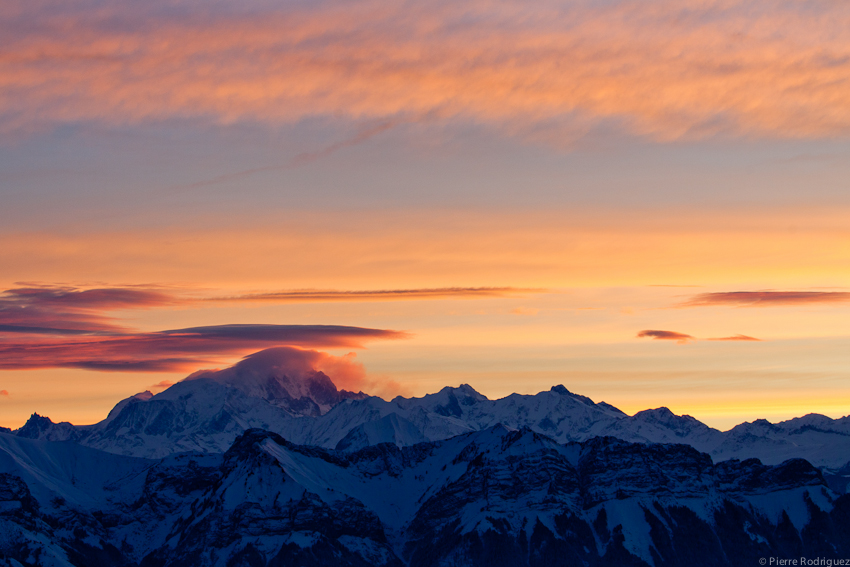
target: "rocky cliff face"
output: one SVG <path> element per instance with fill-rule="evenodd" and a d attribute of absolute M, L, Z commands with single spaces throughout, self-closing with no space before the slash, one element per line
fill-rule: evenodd
<path fill-rule="evenodd" d="M 154 461 L 111 455 L 72 444 L 25 440 L 0 433 L 0 553 L 22 565 L 253 566 L 288 565 L 653 565 L 754 565 L 760 557 L 846 557 L 850 552 L 850 496 L 839 496 L 828 488 L 820 471 L 801 459 L 770 467 L 754 460 L 713 463 L 709 456 L 685 445 L 634 444 L 608 437 L 563 444 L 529 429 L 512 430 L 500 425 L 437 442 L 425 442 L 402 448 L 386 443 L 347 453 L 294 444 L 273 433 L 253 428 L 243 433 L 223 455 L 181 454 Z M 79 478 L 84 470 L 108 465 L 114 475 L 94 470 L 86 481 Z"/>

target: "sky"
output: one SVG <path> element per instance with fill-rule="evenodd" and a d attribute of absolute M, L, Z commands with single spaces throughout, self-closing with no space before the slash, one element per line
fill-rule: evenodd
<path fill-rule="evenodd" d="M 850 3 L 834 0 L 496 0 L 395 2 L 127 0 L 7 0 L 0 13 L 0 426 L 19 428 L 33 412 L 77 424 L 96 423 L 118 400 L 147 389 L 156 392 L 200 369 L 223 368 L 264 347 L 296 346 L 343 387 L 383 396 L 419 396 L 466 382 L 490 398 L 536 393 L 557 384 L 630 413 L 662 405 L 721 429 L 763 417 L 775 421 L 815 412 L 839 418 L 850 410 Z"/>

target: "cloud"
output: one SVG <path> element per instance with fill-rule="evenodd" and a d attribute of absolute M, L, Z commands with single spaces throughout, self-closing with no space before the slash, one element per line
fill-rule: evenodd
<path fill-rule="evenodd" d="M 94 331 L 82 329 L 68 329 L 45 327 L 41 327 L 18 325 L 0 325 L 0 334 L 5 333 L 39 334 L 66 335 L 73 335 L 90 334 Z"/>
<path fill-rule="evenodd" d="M 350 352 L 342 356 L 335 356 L 321 351 L 291 347 L 274 347 L 250 354 L 231 367 L 220 370 L 194 372 L 184 380 L 211 378 L 227 381 L 237 381 L 241 379 L 249 379 L 253 376 L 282 375 L 298 380 L 309 378 L 317 372 L 325 373 L 338 388 L 355 392 L 366 391 L 371 394 L 391 396 L 397 395 L 405 390 L 397 382 L 368 376 L 362 363 L 356 360 L 356 353 Z"/>
<path fill-rule="evenodd" d="M 671 331 L 659 330 L 642 330 L 637 335 L 638 338 L 650 337 L 655 340 L 673 340 L 680 344 L 685 344 L 691 341 L 695 341 L 697 339 L 690 335 Z"/>
<path fill-rule="evenodd" d="M 611 128 L 657 140 L 691 139 L 717 135 L 784 138 L 845 136 L 850 132 L 850 103 L 845 95 L 850 69 L 850 46 L 846 40 L 850 17 L 842 2 L 775 0 L 649 0 L 538 2 L 530 9 L 527 3 L 498 1 L 393 3 L 369 1 L 349 3 L 313 2 L 233 5 L 118 1 L 109 3 L 7 0 L 0 26 L 5 46 L 0 62 L 0 128 L 7 131 L 30 131 L 52 125 L 90 121 L 115 125 L 194 118 L 222 124 L 248 120 L 274 125 L 325 116 L 381 124 L 463 121 L 485 124 L 505 133 L 565 146 L 597 129 Z M 357 136 L 304 157 L 305 161 L 357 140 Z"/>
<path fill-rule="evenodd" d="M 0 396 L 2 396 L 6 397 L 10 396 L 9 392 L 6 390 L 0 390 Z"/>
<path fill-rule="evenodd" d="M 680 344 L 687 344 L 688 342 L 697 341 L 696 337 L 686 334 L 672 331 L 658 330 L 642 330 L 637 335 L 638 339 L 648 337 L 657 340 L 673 340 Z M 739 334 L 733 336 L 714 338 L 709 338 L 704 340 L 715 341 L 761 341 L 761 339 L 745 335 Z"/>
<path fill-rule="evenodd" d="M 342 301 L 379 301 L 469 298 L 503 297 L 525 293 L 546 291 L 541 289 L 500 287 L 451 287 L 449 288 L 434 288 L 348 291 L 332 290 L 292 290 L 211 298 L 212 301 L 258 302 L 262 301 L 288 303 L 325 302 Z"/>
<path fill-rule="evenodd" d="M 66 287 L 43 285 L 10 289 L 3 292 L 2 299 L 15 302 L 21 305 L 62 306 L 67 308 L 90 309 L 94 308 L 105 309 L 137 308 L 143 306 L 168 304 L 172 299 L 164 293 L 139 286 L 131 288 L 104 288 L 80 289 L 73 287 Z"/>
<path fill-rule="evenodd" d="M 168 380 L 164 380 L 159 382 L 148 387 L 149 389 L 153 390 L 166 389 L 173 385 L 175 383 L 173 382 Z"/>
<path fill-rule="evenodd" d="M 121 332 L 127 330 L 103 313 L 107 311 L 167 306 L 179 302 L 176 298 L 161 290 L 143 286 L 82 289 L 69 286 L 31 285 L 7 290 L 0 293 L 0 333 L 66 335 Z"/>
<path fill-rule="evenodd" d="M 266 349 L 248 355 L 232 367 L 221 370 L 192 373 L 186 380 L 214 376 L 225 378 L 233 378 L 254 374 L 278 373 L 297 379 L 306 378 L 318 371 L 325 372 L 338 388 L 356 391 L 362 388 L 366 377 L 365 368 L 356 360 L 356 354 L 352 352 L 338 357 L 319 351 L 286 346 Z"/>
<path fill-rule="evenodd" d="M 187 328 L 157 332 L 83 337 L 72 340 L 41 338 L 15 342 L 9 341 L 0 343 L 0 369 L 57 368 L 77 368 L 108 371 L 129 371 L 172 372 L 196 368 L 202 364 L 214 364 L 218 357 L 248 352 L 260 348 L 278 345 L 336 348 L 362 348 L 367 341 L 406 338 L 406 333 L 396 331 L 356 327 L 325 325 L 263 325 L 236 324 Z"/>
<path fill-rule="evenodd" d="M 728 337 L 712 338 L 706 339 L 712 341 L 761 341 L 761 339 L 745 335 L 738 334 Z"/>
<path fill-rule="evenodd" d="M 0 334 L 49 335 L 98 335 L 125 334 L 131 331 L 108 313 L 118 310 L 197 305 L 206 302 L 259 302 L 282 303 L 381 301 L 500 297 L 544 290 L 503 287 L 464 287 L 350 291 L 332 290 L 286 290 L 204 298 L 175 291 L 143 286 L 82 289 L 70 286 L 40 285 L 5 290 L 0 295 Z M 216 330 L 212 327 L 206 327 L 204 332 L 207 336 L 235 331 L 233 326 L 223 326 Z M 241 338 L 251 331 L 245 329 L 236 331 Z M 278 328 L 275 333 L 283 332 Z"/>
<path fill-rule="evenodd" d="M 190 344 L 197 342 L 199 348 L 207 348 L 203 345 L 214 345 L 219 342 L 230 343 L 244 343 L 267 342 L 293 345 L 335 347 L 353 347 L 362 348 L 363 341 L 373 339 L 388 339 L 407 338 L 408 334 L 401 332 L 357 327 L 328 325 L 283 325 L 261 324 L 229 324 L 225 325 L 207 326 L 163 331 L 145 336 L 152 337 L 153 342 L 162 339 L 168 340 L 172 338 Z"/>
<path fill-rule="evenodd" d="M 385 120 L 376 125 L 367 125 L 358 129 L 354 135 L 329 145 L 319 150 L 311 152 L 301 152 L 285 163 L 253 168 L 229 173 L 187 184 L 170 187 L 169 192 L 176 192 L 205 187 L 248 177 L 263 172 L 286 170 L 307 164 L 332 154 L 341 149 L 362 143 L 381 133 L 386 131 L 397 125 L 398 121 L 394 120 Z"/>
<path fill-rule="evenodd" d="M 850 301 L 850 293 L 846 292 L 796 291 L 736 291 L 734 292 L 720 292 L 699 294 L 678 305 L 678 307 L 693 307 L 723 305 L 728 305 L 742 307 L 760 307 L 806 305 L 822 304 L 843 303 Z"/>

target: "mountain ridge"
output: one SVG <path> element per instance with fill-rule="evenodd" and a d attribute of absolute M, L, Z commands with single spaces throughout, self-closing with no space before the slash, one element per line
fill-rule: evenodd
<path fill-rule="evenodd" d="M 102 423 L 76 427 L 66 422 L 55 423 L 37 413 L 13 434 L 23 437 L 59 441 L 66 440 L 117 453 L 156 458 L 183 451 L 223 452 L 243 430 L 254 427 L 276 431 L 298 443 L 349 451 L 388 441 L 404 447 L 425 440 L 437 440 L 503 423 L 515 429 L 527 426 L 562 442 L 577 441 L 608 435 L 632 442 L 661 443 L 686 443 L 719 459 L 756 457 L 774 465 L 790 458 L 804 458 L 819 466 L 839 469 L 850 461 L 850 417 L 833 419 L 815 413 L 774 424 L 761 420 L 745 422 L 726 432 L 718 431 L 687 415 L 679 416 L 664 407 L 640 411 L 630 416 L 612 406 L 574 393 L 559 385 L 535 395 L 515 394 L 491 401 L 468 385 L 445 387 L 438 392 L 418 398 L 397 397 L 390 401 L 367 395 L 342 398 L 318 416 L 311 405 L 306 415 L 295 412 L 291 404 L 284 406 L 204 376 L 198 376 L 188 381 L 181 381 L 156 396 L 136 395 L 119 402 Z"/>
<path fill-rule="evenodd" d="M 198 371 L 157 394 L 143 392 L 120 401 L 100 423 L 78 427 L 66 422 L 56 423 L 36 413 L 13 434 L 26 438 L 73 442 L 114 453 L 155 459 L 186 451 L 209 453 L 224 452 L 243 431 L 252 428 L 274 431 L 299 444 L 350 451 L 389 441 L 401 447 L 425 441 L 435 441 L 501 424 L 513 429 L 528 428 L 562 442 L 583 441 L 599 436 L 610 436 L 637 443 L 684 443 L 719 460 L 756 457 L 769 464 L 778 464 L 790 458 L 801 458 L 836 471 L 850 462 L 850 416 L 838 419 L 812 414 L 774 424 L 762 419 L 740 424 L 723 433 L 688 415 L 678 416 L 665 407 L 643 410 L 630 416 L 613 406 L 569 391 L 563 384 L 533 395 L 514 394 L 492 401 L 466 383 L 419 397 L 386 399 L 337 389 L 332 378 L 316 367 L 322 353 L 279 346 L 249 355 L 228 369 Z"/>

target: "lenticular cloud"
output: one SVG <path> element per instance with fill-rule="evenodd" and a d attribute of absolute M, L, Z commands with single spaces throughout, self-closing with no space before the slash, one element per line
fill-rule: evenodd
<path fill-rule="evenodd" d="M 133 333 L 102 336 L 87 336 L 69 340 L 44 337 L 0 343 L 0 369 L 57 368 L 78 368 L 115 371 L 176 371 L 195 370 L 199 365 L 214 364 L 222 356 L 247 353 L 261 348 L 282 345 L 305 347 L 344 348 L 362 348 L 364 343 L 372 340 L 406 338 L 406 334 L 398 331 L 331 325 L 253 325 L 248 324 L 197 327 L 148 333 Z"/>

